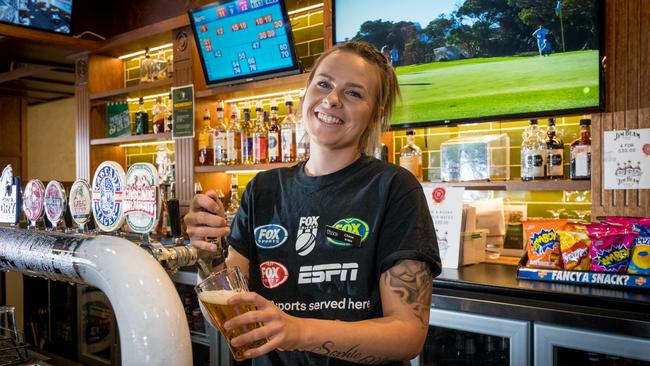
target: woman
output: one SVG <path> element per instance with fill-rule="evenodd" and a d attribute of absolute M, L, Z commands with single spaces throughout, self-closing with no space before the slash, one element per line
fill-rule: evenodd
<path fill-rule="evenodd" d="M 247 351 L 246 357 L 254 358 L 253 365 L 343 365 L 351 363 L 380 364 L 398 364 L 414 357 L 420 352 L 427 333 L 432 280 L 440 271 L 440 260 L 433 226 L 421 185 L 408 171 L 372 158 L 372 153 L 379 140 L 382 127 L 393 108 L 398 89 L 395 73 L 386 58 L 368 43 L 349 42 L 326 51 L 316 63 L 308 79 L 308 85 L 302 101 L 302 116 L 311 140 L 309 161 L 290 168 L 275 169 L 260 173 L 249 183 L 242 198 L 241 207 L 229 231 L 223 218 L 224 211 L 213 192 L 195 197 L 185 220 L 193 246 L 206 250 L 216 250 L 205 238 L 230 235 L 227 266 L 238 266 L 249 275 L 250 292 L 232 297 L 230 303 L 251 302 L 258 308 L 226 323 L 228 328 L 261 321 L 264 326 L 233 339 L 232 344 L 246 344 L 265 337 L 270 339 L 264 346 Z"/>

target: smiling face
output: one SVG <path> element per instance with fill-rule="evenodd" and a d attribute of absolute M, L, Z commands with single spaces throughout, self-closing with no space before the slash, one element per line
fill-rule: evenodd
<path fill-rule="evenodd" d="M 307 88 L 302 104 L 302 115 L 310 136 L 310 143 L 324 149 L 331 150 L 358 148 L 361 137 L 369 124 L 379 122 L 370 120 L 376 119 L 378 115 L 377 96 L 379 84 L 378 68 L 357 54 L 346 51 L 335 51 L 322 60 L 315 71 L 313 78 Z"/>

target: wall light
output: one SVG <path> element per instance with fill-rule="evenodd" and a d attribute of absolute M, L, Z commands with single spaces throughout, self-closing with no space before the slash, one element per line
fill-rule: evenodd
<path fill-rule="evenodd" d="M 128 59 L 141 55 L 145 55 L 145 51 L 144 50 L 136 52 L 125 55 L 120 56 L 117 58 L 121 60 Z M 157 51 L 163 49 L 171 48 L 173 47 L 173 43 L 170 43 L 155 47 L 149 49 L 149 52 L 152 52 Z"/>
<path fill-rule="evenodd" d="M 130 147 L 151 146 L 156 145 L 160 145 L 173 143 L 176 141 L 174 140 L 163 140 L 165 141 L 160 141 L 146 142 L 136 143 L 120 144 L 119 147 L 125 147 L 123 148 Z"/>

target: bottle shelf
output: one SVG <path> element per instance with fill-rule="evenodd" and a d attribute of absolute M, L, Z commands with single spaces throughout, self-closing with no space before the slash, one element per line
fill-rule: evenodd
<path fill-rule="evenodd" d="M 475 182 L 423 182 L 424 186 L 462 187 L 471 190 L 487 190 L 510 191 L 582 191 L 591 190 L 591 184 L 590 180 L 550 180 L 528 181 L 517 180 L 501 181 Z"/>
<path fill-rule="evenodd" d="M 213 166 L 195 166 L 194 171 L 196 173 L 221 173 L 233 171 L 252 171 L 250 172 L 268 170 L 270 169 L 284 167 L 290 167 L 299 163 L 297 162 L 292 162 L 288 163 L 280 163 L 262 164 L 240 165 Z"/>
<path fill-rule="evenodd" d="M 90 100 L 95 101 L 101 101 L 105 99 L 110 99 L 119 96 L 124 96 L 134 98 L 144 97 L 145 95 L 162 93 L 168 91 L 173 84 L 173 79 L 169 79 L 165 80 L 148 82 L 128 87 L 90 94 Z"/>
<path fill-rule="evenodd" d="M 163 133 L 156 134 L 136 135 L 130 135 L 115 137 L 108 138 L 90 139 L 90 145 L 109 145 L 125 143 L 143 142 L 154 141 L 159 141 L 170 140 L 172 136 L 171 132 L 167 132 Z"/>

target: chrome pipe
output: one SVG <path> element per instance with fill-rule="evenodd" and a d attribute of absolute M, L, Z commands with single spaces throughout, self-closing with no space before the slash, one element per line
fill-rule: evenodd
<path fill-rule="evenodd" d="M 0 270 L 20 272 L 27 275 L 67 282 L 86 284 L 99 288 L 108 298 L 114 310 L 119 330 L 122 365 L 171 365 L 188 366 L 192 364 L 192 354 L 190 334 L 184 310 L 172 281 L 161 265 L 145 250 L 128 240 L 112 236 L 87 236 L 0 227 Z"/>

